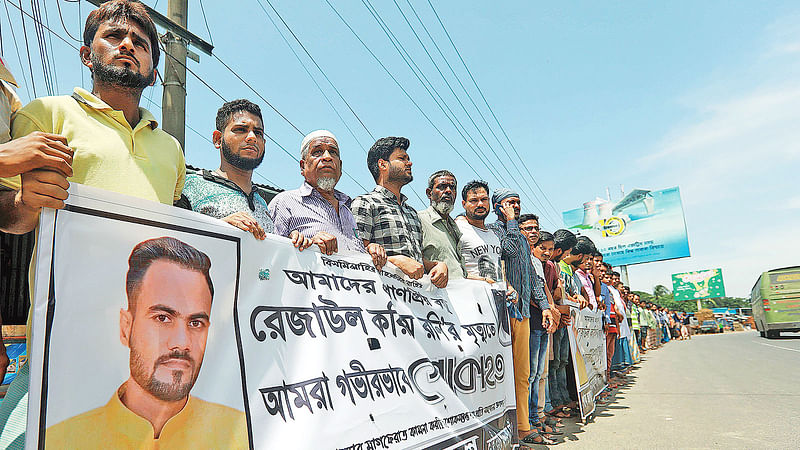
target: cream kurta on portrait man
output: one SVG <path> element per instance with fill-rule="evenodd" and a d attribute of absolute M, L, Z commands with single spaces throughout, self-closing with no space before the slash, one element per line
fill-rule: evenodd
<path fill-rule="evenodd" d="M 110 399 L 105 405 L 68 419 L 46 429 L 46 448 L 98 449 L 103 448 L 181 448 L 236 449 L 249 447 L 244 413 L 233 408 L 199 399 L 189 394 L 201 370 L 211 319 L 211 309 L 214 289 L 210 274 L 211 261 L 206 254 L 175 238 L 162 237 L 144 241 L 135 246 L 130 256 L 125 286 L 127 309 L 120 310 L 120 342 L 129 349 L 130 376 L 116 391 L 109 393 Z"/>

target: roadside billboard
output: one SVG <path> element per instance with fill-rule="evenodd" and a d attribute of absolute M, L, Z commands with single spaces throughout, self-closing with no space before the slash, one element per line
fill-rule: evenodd
<path fill-rule="evenodd" d="M 636 264 L 690 256 L 687 233 L 680 195 L 678 186 L 666 189 L 654 191 L 641 189 L 635 189 L 618 202 L 599 199 L 584 203 L 583 207 L 564 212 L 562 216 L 566 227 L 577 234 L 588 236 L 604 256 L 604 261 L 614 266 Z"/>
<path fill-rule="evenodd" d="M 673 274 L 672 277 L 674 300 L 681 301 L 725 297 L 725 292 L 721 269 L 711 269 L 707 270 Z"/>

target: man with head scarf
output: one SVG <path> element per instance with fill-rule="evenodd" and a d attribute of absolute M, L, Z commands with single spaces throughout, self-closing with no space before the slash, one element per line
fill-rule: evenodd
<path fill-rule="evenodd" d="M 511 305 L 509 310 L 512 340 L 512 350 L 519 436 L 523 443 L 532 444 L 550 443 L 546 437 L 540 435 L 536 429 L 532 429 L 529 419 L 529 398 L 530 354 L 529 349 L 531 308 L 539 308 L 542 312 L 542 326 L 550 331 L 554 330 L 555 324 L 541 281 L 535 274 L 531 258 L 531 250 L 527 239 L 520 231 L 518 221 L 520 213 L 520 199 L 518 194 L 510 189 L 500 188 L 495 191 L 492 197 L 493 208 L 498 217 L 497 221 L 488 226 L 500 239 L 502 250 L 502 261 L 504 265 L 507 285 L 517 293 L 517 301 Z"/>
<path fill-rule="evenodd" d="M 350 207 L 352 201 L 350 197 L 334 188 L 342 176 L 342 163 L 338 141 L 331 131 L 317 130 L 306 135 L 301 143 L 300 173 L 304 178 L 303 184 L 297 189 L 279 193 L 269 204 L 269 213 L 275 225 L 276 233 L 285 236 L 296 231 L 313 241 L 323 253 L 330 255 L 339 251 L 366 252 L 370 254 L 376 267 L 380 269 L 386 263 L 386 252 L 380 244 L 370 242 L 366 247 L 356 234 L 357 225 Z"/>

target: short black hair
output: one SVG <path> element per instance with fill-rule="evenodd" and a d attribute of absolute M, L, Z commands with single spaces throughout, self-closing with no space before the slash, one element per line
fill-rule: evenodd
<path fill-rule="evenodd" d="M 537 246 L 545 242 L 550 241 L 554 241 L 554 237 L 553 234 L 547 231 L 540 231 L 538 240 L 535 244 L 534 246 Z"/>
<path fill-rule="evenodd" d="M 564 229 L 558 229 L 554 234 L 554 244 L 556 249 L 560 249 L 564 252 L 573 248 L 577 242 L 577 238 L 571 231 Z"/>
<path fill-rule="evenodd" d="M 615 271 L 613 271 L 611 272 L 612 276 L 616 276 L 619 277 L 620 275 L 620 273 Z"/>
<path fill-rule="evenodd" d="M 490 195 L 490 191 L 489 188 L 488 183 L 482 180 L 472 180 L 465 185 L 462 190 L 462 200 L 466 201 L 468 193 L 472 191 L 475 191 L 479 189 L 485 189 L 488 195 Z"/>
<path fill-rule="evenodd" d="M 150 41 L 150 50 L 152 57 L 152 67 L 157 68 L 160 57 L 159 39 L 156 27 L 144 4 L 138 1 L 120 0 L 106 1 L 96 9 L 90 12 L 85 23 L 83 35 L 83 45 L 90 47 L 93 40 L 100 25 L 105 22 L 123 22 L 130 21 L 140 26 L 147 35 Z"/>
<path fill-rule="evenodd" d="M 135 308 L 135 300 L 146 272 L 155 261 L 164 260 L 178 265 L 184 268 L 201 273 L 205 277 L 212 299 L 214 294 L 214 289 L 210 274 L 211 261 L 207 255 L 188 244 L 171 237 L 162 237 L 142 241 L 134 247 L 128 259 L 129 268 L 126 277 L 126 291 L 129 309 Z"/>
<path fill-rule="evenodd" d="M 454 174 L 448 170 L 442 169 L 431 174 L 428 180 L 428 188 L 431 189 L 433 188 L 435 179 L 444 176 L 448 176 L 452 177 L 455 181 L 457 187 L 457 180 Z"/>
<path fill-rule="evenodd" d="M 216 117 L 216 127 L 217 131 L 223 132 L 235 113 L 248 112 L 259 118 L 263 125 L 263 120 L 260 108 L 257 104 L 245 99 L 237 99 L 224 103 L 218 110 Z"/>
<path fill-rule="evenodd" d="M 377 182 L 380 174 L 378 166 L 378 161 L 381 160 L 389 161 L 390 156 L 393 151 L 398 148 L 407 151 L 410 145 L 410 143 L 408 139 L 404 137 L 385 137 L 377 140 L 370 149 L 367 156 L 367 166 L 375 181 Z"/>
<path fill-rule="evenodd" d="M 527 221 L 533 220 L 537 221 L 538 224 L 540 218 L 536 215 L 531 213 L 527 213 L 519 216 L 518 221 L 517 219 L 518 224 L 521 224 Z"/>
<path fill-rule="evenodd" d="M 597 250 L 593 253 L 592 257 L 600 257 L 602 260 L 603 256 L 602 253 Z"/>
<path fill-rule="evenodd" d="M 578 236 L 576 245 L 573 249 L 573 253 L 585 255 L 593 255 L 597 252 L 597 248 L 591 240 L 591 239 L 586 236 Z"/>

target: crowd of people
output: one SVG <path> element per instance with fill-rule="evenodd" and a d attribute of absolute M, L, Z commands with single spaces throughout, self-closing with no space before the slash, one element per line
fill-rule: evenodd
<path fill-rule="evenodd" d="M 305 136 L 299 146 L 300 186 L 273 196 L 251 181 L 254 170 L 265 157 L 264 124 L 259 106 L 242 98 L 220 106 L 211 138 L 220 155 L 219 167 L 186 172 L 182 150 L 174 138 L 159 128 L 157 119 L 139 104 L 143 90 L 154 83 L 160 54 L 155 26 L 142 4 L 126 0 L 106 2 L 88 15 L 80 51 L 81 62 L 92 72 L 92 92 L 76 87 L 71 95 L 35 99 L 23 108 L 13 91 L 14 79 L 3 66 L 0 127 L 0 230 L 20 234 L 35 229 L 42 208 L 64 208 L 70 183 L 79 183 L 188 209 L 221 219 L 263 240 L 268 233 L 287 237 L 299 251 L 315 245 L 326 256 L 343 251 L 366 253 L 378 269 L 389 262 L 413 280 L 427 275 L 434 286 L 445 287 L 450 280 L 466 278 L 492 284 L 506 290 L 510 323 L 519 438 L 524 444 L 552 444 L 565 419 L 579 416 L 576 391 L 569 386 L 570 348 L 566 329 L 570 322 L 570 307 L 603 310 L 603 328 L 606 335 L 609 387 L 598 399 L 607 403 L 611 392 L 623 382 L 635 359 L 628 339 L 633 333 L 641 353 L 656 348 L 674 336 L 685 336 L 673 326 L 684 321 L 645 301 L 625 287 L 589 238 L 564 230 L 542 231 L 537 216 L 526 212 L 519 194 L 505 186 L 490 186 L 482 180 L 469 181 L 459 190 L 457 176 L 446 170 L 434 171 L 427 179 L 428 208 L 416 212 L 401 190 L 413 179 L 409 138 L 381 137 L 369 150 L 366 164 L 376 184 L 374 190 L 354 197 L 335 189 L 342 174 L 342 150 L 334 133 L 320 129 Z M 26 364 L 19 373 L 0 409 L 0 446 L 20 445 L 24 430 L 29 375 Z M 152 410 L 175 408 L 171 402 L 152 395 Z M 459 194 L 465 214 L 451 217 Z"/>

